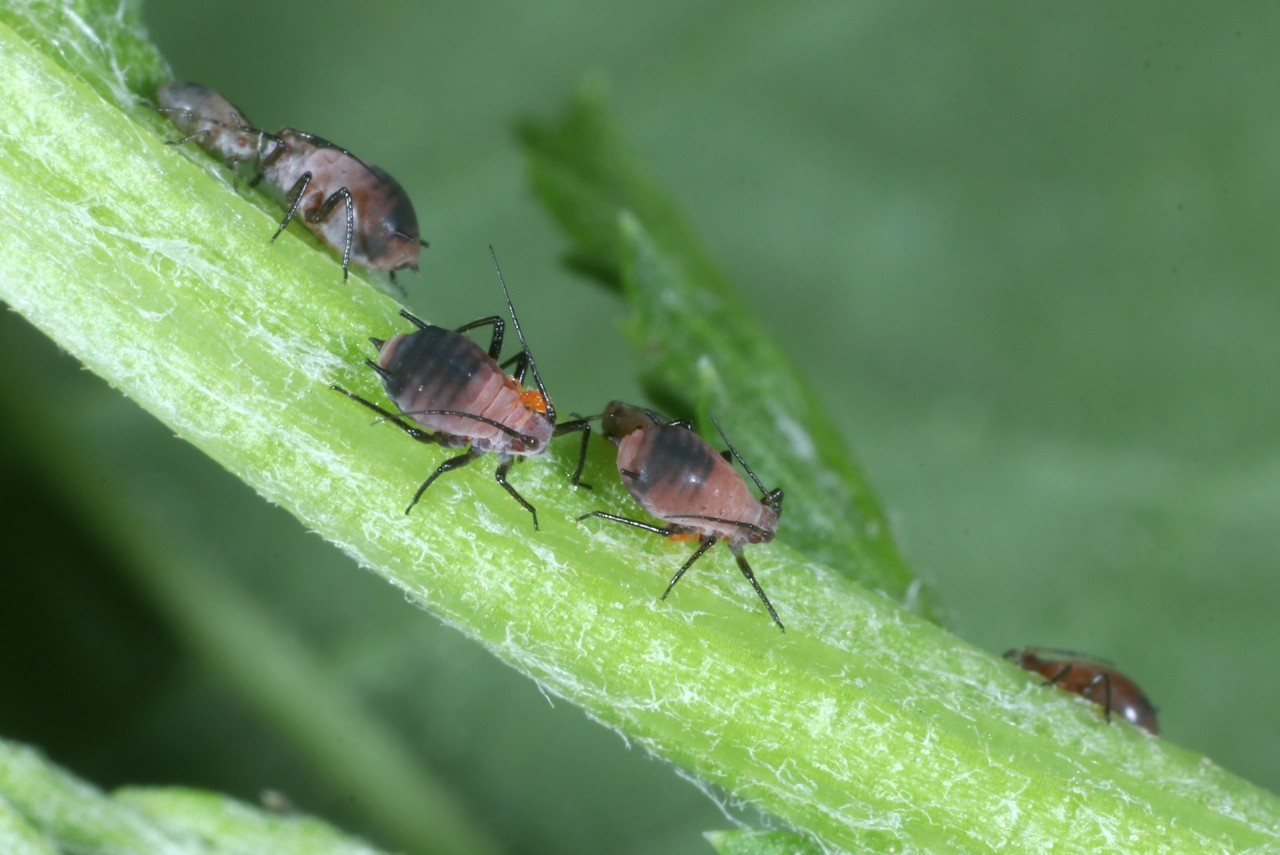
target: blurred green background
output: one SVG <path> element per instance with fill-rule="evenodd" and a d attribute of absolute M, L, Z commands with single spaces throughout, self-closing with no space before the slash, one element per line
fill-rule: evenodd
<path fill-rule="evenodd" d="M 511 129 L 517 117 L 558 112 L 587 72 L 606 77 L 619 123 L 681 201 L 745 296 L 819 388 L 893 511 L 908 558 L 940 591 L 956 634 L 995 652 L 1030 642 L 1095 652 L 1134 675 L 1161 709 L 1166 736 L 1273 790 L 1280 789 L 1280 686 L 1271 666 L 1280 644 L 1277 505 L 1280 498 L 1280 296 L 1274 211 L 1280 198 L 1280 7 L 1263 4 L 888 4 L 723 2 L 431 4 L 227 1 L 148 4 L 145 17 L 176 75 L 221 90 L 262 126 L 294 125 L 330 138 L 392 172 L 413 196 L 429 248 L 420 275 L 403 277 L 414 310 L 452 325 L 496 310 L 487 243 L 496 245 L 545 377 L 562 408 L 595 413 L 609 397 L 638 398 L 634 360 L 617 330 L 622 305 L 558 264 L 565 243 L 527 191 Z M 698 832 L 727 824 L 715 803 L 563 702 L 551 707 L 532 684 L 434 621 L 196 453 L 9 314 L 0 319 L 0 475 L 21 504 L 0 522 L 13 561 L 0 607 L 0 734 L 36 744 L 96 783 L 183 783 L 254 798 L 265 786 L 386 846 L 406 845 L 370 819 L 366 792 L 345 788 L 218 655 L 191 637 L 154 576 L 137 570 L 138 542 L 163 545 L 173 580 L 198 563 L 246 599 L 390 729 L 410 759 L 445 778 L 477 822 L 513 852 L 710 852 Z M 67 436 L 77 444 L 74 480 L 46 474 Z"/>

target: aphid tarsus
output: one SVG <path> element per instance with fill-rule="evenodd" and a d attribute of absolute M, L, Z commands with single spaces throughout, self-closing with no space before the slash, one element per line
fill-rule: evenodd
<path fill-rule="evenodd" d="M 1007 651 L 1003 656 L 1023 669 L 1042 675 L 1048 683 L 1078 694 L 1103 707 L 1105 719 L 1109 724 L 1113 710 L 1126 720 L 1154 734 L 1159 733 L 1155 707 L 1134 681 L 1106 662 L 1079 653 L 1032 646 Z"/>
<path fill-rule="evenodd" d="M 786 630 L 742 552 L 743 545 L 771 541 L 775 535 L 784 495 L 781 489 L 767 490 L 728 439 L 713 416 L 712 420 L 729 450 L 719 453 L 685 421 L 667 420 L 651 410 L 613 400 L 602 415 L 602 432 L 618 446 L 617 469 L 629 492 L 645 510 L 668 525 L 661 526 L 601 511 L 584 514 L 579 520 L 597 517 L 677 539 L 697 539 L 700 546 L 673 576 L 662 596 L 664 600 L 689 568 L 718 541 L 726 543 L 739 568 L 780 630 Z M 761 492 L 759 499 L 751 492 L 742 476 L 731 465 L 736 458 Z"/>
<path fill-rule="evenodd" d="M 585 418 L 557 425 L 557 414 L 528 348 L 499 269 L 498 273 L 512 321 L 521 343 L 521 353 L 503 365 L 515 365 L 514 373 L 507 376 L 499 362 L 505 331 L 505 321 L 497 315 L 473 321 L 454 330 L 427 324 L 403 309 L 400 314 L 418 328 L 412 332 L 396 334 L 387 340 L 370 339 L 378 351 L 378 359 L 364 361 L 382 380 L 390 398 L 400 412 L 396 414 L 337 385 L 331 387 L 382 416 L 416 440 L 451 448 L 466 448 L 466 452 L 443 461 L 419 487 L 405 510 L 407 515 L 438 476 L 461 467 L 491 452 L 499 458 L 494 479 L 532 516 L 535 531 L 538 527 L 537 511 L 505 478 L 516 459 L 543 454 L 552 438 L 581 430 L 584 450 L 591 430 Z M 464 333 L 487 326 L 493 331 L 487 350 Z M 537 388 L 527 390 L 522 387 L 527 372 L 532 373 Z M 578 487 L 581 470 L 580 464 L 571 481 Z"/>

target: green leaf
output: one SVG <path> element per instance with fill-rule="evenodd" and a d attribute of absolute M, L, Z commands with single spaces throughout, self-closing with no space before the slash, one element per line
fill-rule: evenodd
<path fill-rule="evenodd" d="M 585 86 L 568 112 L 556 121 L 526 121 L 521 127 L 531 184 L 573 243 L 570 257 L 575 265 L 611 283 L 623 283 L 632 317 L 627 328 L 644 361 L 643 383 L 657 404 L 676 416 L 698 420 L 707 433 L 706 413 L 715 414 L 736 446 L 769 487 L 783 485 L 787 496 L 779 536 L 785 542 L 855 581 L 925 615 L 936 618 L 937 608 L 932 591 L 909 570 L 898 551 L 885 513 L 863 473 L 802 374 L 736 296 L 668 195 L 648 176 L 604 115 L 600 86 Z"/>
<path fill-rule="evenodd" d="M 132 809 L 174 838 L 207 844 L 211 853 L 316 853 L 320 855 L 376 855 L 380 851 L 361 841 L 355 840 L 324 822 L 286 810 L 282 812 L 251 806 L 218 793 L 182 788 L 130 788 L 120 789 L 113 794 L 113 801 Z"/>
<path fill-rule="evenodd" d="M 295 815 L 285 816 L 255 808 L 215 793 L 190 790 L 127 789 L 110 796 L 64 771 L 29 747 L 0 739 L 0 851 L 14 855 L 71 851 L 83 855 L 122 853 L 188 853 L 206 855 L 241 853 L 306 853 L 310 855 L 374 855 L 379 851 L 352 839 L 319 820 Z"/>
<path fill-rule="evenodd" d="M 1280 802 L 1200 758 L 1120 723 L 1104 726 L 1092 704 L 1041 688 L 1026 675 L 778 542 L 757 548 L 751 557 L 765 585 L 792 616 L 786 636 L 776 633 L 722 556 L 713 556 L 664 603 L 655 594 L 679 554 L 664 540 L 579 526 L 573 517 L 623 495 L 615 482 L 588 496 L 565 488 L 574 450 L 562 447 L 514 472 L 513 480 L 542 513 L 541 533 L 480 466 L 454 476 L 407 518 L 400 499 L 447 453 L 417 446 L 327 389 L 334 379 L 376 396 L 376 383 L 359 366 L 366 336 L 403 328 L 389 299 L 357 284 L 344 288 L 336 259 L 292 235 L 267 248 L 271 219 L 162 143 L 144 109 L 119 110 L 8 30 L 0 27 L 0 107 L 8 132 L 0 140 L 0 230 L 12 238 L 0 244 L 0 296 L 79 359 L 233 472 L 448 623 L 459 627 L 512 665 L 645 747 L 837 848 L 1088 850 L 1139 845 L 1176 852 L 1280 846 Z"/>

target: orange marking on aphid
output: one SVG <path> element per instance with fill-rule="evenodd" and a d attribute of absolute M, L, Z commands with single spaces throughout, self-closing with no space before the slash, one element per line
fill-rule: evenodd
<path fill-rule="evenodd" d="M 521 402 L 526 406 L 539 413 L 547 413 L 547 402 L 545 396 L 538 390 L 533 390 L 521 390 L 519 393 Z"/>
<path fill-rule="evenodd" d="M 702 539 L 702 535 L 691 533 L 674 533 L 666 536 L 671 540 L 674 541 L 693 541 Z"/>

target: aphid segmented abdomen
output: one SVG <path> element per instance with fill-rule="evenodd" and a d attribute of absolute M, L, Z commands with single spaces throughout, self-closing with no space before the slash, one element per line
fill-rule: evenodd
<path fill-rule="evenodd" d="M 430 326 L 412 333 L 394 336 L 381 347 L 379 364 L 388 372 L 385 382 L 389 397 L 407 417 L 430 430 L 470 440 L 479 450 L 521 454 L 540 452 L 550 440 L 553 427 L 545 415 L 529 409 L 521 399 L 517 388 L 485 350 L 468 337 L 456 331 Z M 512 433 L 528 435 L 534 442 L 525 444 Z M 425 411 L 452 410 L 466 416 Z M 503 425 L 505 430 L 480 418 Z"/>
<path fill-rule="evenodd" d="M 422 245 L 413 206 L 403 187 L 384 170 L 364 162 L 349 152 L 327 141 L 291 128 L 282 128 L 277 134 L 281 149 L 268 158 L 262 171 L 263 180 L 287 194 L 309 173 L 310 179 L 297 207 L 305 226 L 336 251 L 345 252 L 349 236 L 352 262 L 368 268 L 393 271 L 408 268 L 416 270 Z M 352 232 L 348 237 L 348 200 L 350 204 Z M 327 211 L 323 206 L 335 199 L 335 193 L 339 197 Z"/>
<path fill-rule="evenodd" d="M 698 434 L 682 426 L 662 425 L 633 431 L 619 443 L 618 469 L 635 474 L 624 477 L 628 487 L 642 507 L 655 516 L 701 534 L 723 538 L 732 543 L 756 542 L 765 538 L 762 531 L 771 537 L 777 522 L 776 514 L 754 496 L 741 476 Z"/>
<path fill-rule="evenodd" d="M 453 409 L 475 411 L 475 401 L 482 400 L 486 405 L 495 393 L 483 394 L 485 386 L 494 382 L 502 383 L 503 374 L 495 361 L 478 345 L 468 337 L 455 331 L 429 325 L 424 329 L 394 337 L 382 347 L 379 363 L 391 374 L 386 381 L 388 395 L 405 411 L 428 409 Z"/>

